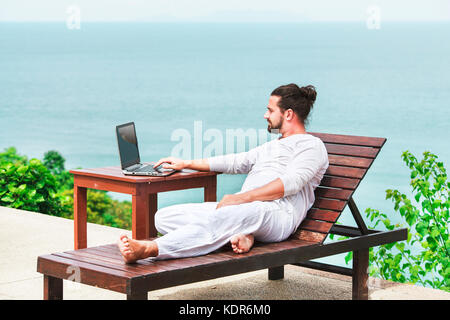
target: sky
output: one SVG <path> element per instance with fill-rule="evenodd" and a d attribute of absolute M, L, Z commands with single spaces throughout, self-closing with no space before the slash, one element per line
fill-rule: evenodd
<path fill-rule="evenodd" d="M 219 1 L 213 0 L 0 0 L 0 21 L 65 21 L 68 15 L 73 13 L 74 5 L 79 11 L 82 22 L 117 21 L 176 22 L 299 22 L 322 21 L 366 21 L 375 6 L 383 21 L 450 21 L 450 0 L 333 0 L 223 0 Z"/>

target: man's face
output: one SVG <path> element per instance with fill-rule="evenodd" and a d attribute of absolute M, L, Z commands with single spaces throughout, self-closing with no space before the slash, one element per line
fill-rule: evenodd
<path fill-rule="evenodd" d="M 274 133 L 278 133 L 282 126 L 284 118 L 283 119 L 283 114 L 277 104 L 281 98 L 282 97 L 276 96 L 270 96 L 268 104 L 266 114 L 265 112 L 264 117 L 268 122 L 268 131 Z"/>

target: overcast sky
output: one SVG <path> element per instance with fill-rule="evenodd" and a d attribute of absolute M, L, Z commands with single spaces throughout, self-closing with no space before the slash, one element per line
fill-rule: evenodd
<path fill-rule="evenodd" d="M 369 15 L 368 9 L 374 5 L 379 9 L 382 21 L 450 21 L 450 0 L 379 0 L 375 1 L 365 0 L 308 0 L 224 0 L 220 1 L 210 0 L 0 0 L 0 21 L 65 21 L 68 15 L 68 7 L 75 6 L 80 9 L 81 21 L 156 21 L 243 22 L 280 22 L 331 21 L 365 21 Z"/>

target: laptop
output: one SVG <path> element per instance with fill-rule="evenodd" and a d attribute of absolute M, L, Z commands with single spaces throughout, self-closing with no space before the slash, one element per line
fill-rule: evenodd
<path fill-rule="evenodd" d="M 175 172 L 177 170 L 161 168 L 163 167 L 161 165 L 156 168 L 152 168 L 156 162 L 141 163 L 140 160 L 139 152 L 134 121 L 116 126 L 116 134 L 117 138 L 122 171 L 126 175 L 153 176 L 166 176 Z"/>

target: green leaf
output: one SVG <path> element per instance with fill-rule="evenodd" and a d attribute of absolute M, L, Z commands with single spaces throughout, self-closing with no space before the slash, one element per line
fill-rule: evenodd
<path fill-rule="evenodd" d="M 353 256 L 353 252 L 351 250 L 350 253 L 349 251 L 345 257 L 345 263 L 347 264 L 351 261 Z"/>
<path fill-rule="evenodd" d="M 39 181 L 36 185 L 36 189 L 40 189 L 44 187 L 45 186 L 45 182 L 43 181 Z"/>
<path fill-rule="evenodd" d="M 405 243 L 403 242 L 400 242 L 396 243 L 395 247 L 400 251 L 403 252 L 405 247 Z"/>
<path fill-rule="evenodd" d="M 19 208 L 23 206 L 24 204 L 24 202 L 19 200 L 17 202 L 16 200 L 13 204 L 14 209 L 15 208 Z"/>
<path fill-rule="evenodd" d="M 437 229 L 434 225 L 431 229 L 431 231 L 430 235 L 435 238 L 437 238 L 439 235 L 440 234 L 438 228 Z"/>
<path fill-rule="evenodd" d="M 37 191 L 34 189 L 33 189 L 29 191 L 28 194 L 28 198 L 31 199 L 34 197 L 35 197 Z"/>
<path fill-rule="evenodd" d="M 30 161 L 30 165 L 36 167 L 34 166 L 38 166 L 41 165 L 41 161 L 37 159 L 31 159 Z"/>
<path fill-rule="evenodd" d="M 420 201 L 420 196 L 421 198 L 422 194 L 423 193 L 419 192 L 415 195 L 415 199 L 417 203 L 418 202 Z"/>
<path fill-rule="evenodd" d="M 9 195 L 7 195 L 1 198 L 1 200 L 5 202 L 13 202 L 15 201 L 14 198 L 13 198 Z"/>
<path fill-rule="evenodd" d="M 17 169 L 17 173 L 22 175 L 23 174 L 27 171 L 29 167 L 27 165 L 23 165 L 21 166 Z"/>
<path fill-rule="evenodd" d="M 17 189 L 18 193 L 23 194 L 24 192 L 27 187 L 27 185 L 25 184 L 20 185 Z"/>
<path fill-rule="evenodd" d="M 426 232 L 427 233 L 428 226 L 429 225 L 423 222 L 419 222 L 416 226 L 416 230 L 420 235 L 425 236 Z"/>
<path fill-rule="evenodd" d="M 439 200 L 435 200 L 434 202 L 433 200 L 432 207 L 434 209 L 435 209 L 441 206 L 441 201 Z"/>
<path fill-rule="evenodd" d="M 42 194 L 38 194 L 38 195 L 34 197 L 34 201 L 38 203 L 42 202 L 46 201 L 45 200 Z"/>
<path fill-rule="evenodd" d="M 10 183 L 9 185 L 8 183 L 8 189 L 10 193 L 15 194 L 17 189 L 18 188 L 16 188 L 14 183 Z"/>

